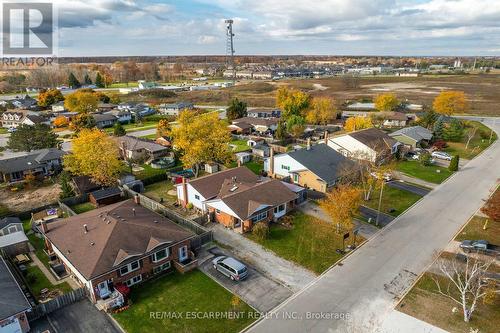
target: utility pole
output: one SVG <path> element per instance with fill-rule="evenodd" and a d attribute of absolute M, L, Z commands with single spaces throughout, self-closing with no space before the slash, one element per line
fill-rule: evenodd
<path fill-rule="evenodd" d="M 233 32 L 232 26 L 234 22 L 232 19 L 228 19 L 224 21 L 227 24 L 226 29 L 226 61 L 228 68 L 232 70 L 232 78 L 233 82 L 235 81 L 236 77 L 236 73 L 234 61 L 234 54 L 235 54 L 233 38 L 235 36 Z"/>
<path fill-rule="evenodd" d="M 382 179 L 381 189 L 379 199 L 377 214 L 376 219 L 376 226 L 379 226 L 379 219 L 381 206 L 382 200 L 383 192 L 385 181 Z"/>

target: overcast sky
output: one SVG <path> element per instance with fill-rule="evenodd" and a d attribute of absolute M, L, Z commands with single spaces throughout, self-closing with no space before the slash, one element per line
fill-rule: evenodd
<path fill-rule="evenodd" d="M 236 54 L 307 54 L 354 55 L 500 55 L 500 0 L 176 0 L 70 0 L 53 0 L 58 4 L 59 26 L 59 56 L 142 55 L 180 55 L 225 54 L 225 18 L 231 18 L 235 21 L 234 26 Z"/>

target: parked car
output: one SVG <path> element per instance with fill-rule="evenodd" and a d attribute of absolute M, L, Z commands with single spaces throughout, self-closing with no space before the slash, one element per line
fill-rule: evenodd
<path fill-rule="evenodd" d="M 407 159 L 418 160 L 420 156 L 420 153 L 418 152 L 413 152 L 409 151 L 411 152 L 407 152 L 405 156 Z"/>
<path fill-rule="evenodd" d="M 446 160 L 451 161 L 452 157 L 447 153 L 445 152 L 436 151 L 432 152 L 431 156 L 439 159 L 443 159 Z"/>
<path fill-rule="evenodd" d="M 475 240 L 477 241 L 469 240 L 465 240 L 460 244 L 460 248 L 466 253 L 469 253 L 473 251 L 479 252 L 490 255 L 500 255 L 500 246 L 489 244 L 489 242 L 485 240 Z"/>
<path fill-rule="evenodd" d="M 242 263 L 235 259 L 231 257 L 225 256 L 219 256 L 212 260 L 214 269 L 220 272 L 228 277 L 234 281 L 238 281 L 242 280 L 246 278 L 248 274 L 248 270 L 246 266 Z"/>
<path fill-rule="evenodd" d="M 7 131 L 10 133 L 12 133 L 16 131 L 18 129 L 14 127 L 9 127 Z"/>
<path fill-rule="evenodd" d="M 391 173 L 387 172 L 382 175 L 383 180 L 387 182 L 391 181 L 393 178 Z M 370 175 L 375 178 L 379 178 L 379 175 L 377 173 L 373 172 L 371 172 Z"/>

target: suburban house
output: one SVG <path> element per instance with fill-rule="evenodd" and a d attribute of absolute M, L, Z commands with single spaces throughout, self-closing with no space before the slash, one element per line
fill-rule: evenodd
<path fill-rule="evenodd" d="M 394 139 L 381 130 L 374 128 L 369 128 L 333 137 L 328 139 L 328 146 L 332 148 L 347 157 L 375 162 L 380 162 L 384 160 L 389 156 L 396 153 L 400 144 Z"/>
<path fill-rule="evenodd" d="M 428 129 L 421 126 L 414 126 L 410 127 L 406 127 L 389 134 L 390 136 L 407 147 L 413 149 L 419 146 L 423 143 L 424 145 L 429 143 L 432 139 L 433 135 L 432 131 L 428 130 Z"/>
<path fill-rule="evenodd" d="M 35 109 L 37 106 L 37 100 L 33 98 L 28 95 L 21 97 L 22 98 L 17 97 L 9 101 L 15 108 L 24 109 Z"/>
<path fill-rule="evenodd" d="M 258 108 L 260 109 L 251 109 L 247 111 L 247 115 L 248 117 L 261 118 L 280 118 L 281 116 L 281 110 L 279 109 L 262 109 Z"/>
<path fill-rule="evenodd" d="M 252 130 L 258 132 L 262 133 L 269 132 L 274 132 L 277 128 L 278 123 L 279 119 L 277 118 L 264 118 L 246 117 L 233 120 L 230 128 L 234 125 L 235 127 L 246 126 L 246 124 L 252 125 Z"/>
<path fill-rule="evenodd" d="M 341 177 L 349 174 L 354 167 L 354 163 L 342 154 L 329 147 L 324 143 L 314 145 L 308 145 L 308 148 L 300 149 L 275 156 L 272 150 L 269 158 L 264 161 L 264 169 L 269 176 L 283 179 L 287 179 L 294 184 L 324 193 L 336 184 Z"/>
<path fill-rule="evenodd" d="M 123 158 L 134 160 L 142 160 L 146 162 L 151 161 L 157 158 L 165 156 L 169 153 L 169 149 L 166 147 L 155 142 L 151 140 L 138 138 L 131 136 L 123 136 L 115 138 L 119 145 L 120 153 Z"/>
<path fill-rule="evenodd" d="M 31 311 L 31 305 L 13 274 L 4 259 L 0 255 L 0 332 L 4 333 L 24 333 L 29 332 L 30 328 L 26 312 Z"/>
<path fill-rule="evenodd" d="M 126 103 L 121 103 L 116 107 L 120 110 L 127 110 L 131 112 L 133 117 L 138 117 L 136 116 L 143 117 L 149 115 L 156 114 L 156 110 L 155 110 L 148 105 L 149 104 L 143 103 L 128 102 Z"/>
<path fill-rule="evenodd" d="M 408 117 L 405 113 L 399 112 L 379 112 L 373 115 L 376 117 L 383 120 L 382 125 L 383 126 L 388 128 L 399 127 L 405 127 L 408 121 Z"/>
<path fill-rule="evenodd" d="M 178 116 L 180 112 L 181 111 L 187 109 L 193 109 L 194 107 L 193 103 L 189 102 L 177 102 L 179 103 L 161 104 L 158 106 L 158 110 L 160 114 L 165 115 Z"/>
<path fill-rule="evenodd" d="M 6 217 L 0 220 L 0 253 L 2 253 L 6 256 L 10 256 L 13 257 L 19 254 L 22 254 L 30 252 L 28 245 L 29 241 L 24 232 L 22 221 L 17 217 Z"/>
<path fill-rule="evenodd" d="M 45 124 L 50 125 L 50 121 L 46 118 L 38 115 L 31 114 L 25 110 L 20 110 L 18 111 L 7 111 L 2 114 L 1 123 L 2 121 L 2 127 L 7 128 L 15 128 L 23 124 L 33 126 L 33 125 L 42 123 Z"/>
<path fill-rule="evenodd" d="M 218 194 L 223 184 L 226 179 L 236 179 L 241 182 L 250 183 L 256 183 L 261 179 L 246 167 L 237 167 L 187 181 L 184 179 L 183 184 L 177 184 L 176 186 L 178 202 L 183 206 L 190 204 L 201 212 L 206 212 L 207 210 L 205 203 L 208 200 L 214 199 Z"/>
<path fill-rule="evenodd" d="M 99 208 L 71 217 L 55 221 L 49 224 L 42 223 L 40 228 L 46 240 L 46 248 L 50 255 L 55 255 L 65 269 L 77 282 L 88 290 L 92 301 L 99 304 L 112 302 L 123 297 L 118 290 L 124 285 L 129 287 L 151 278 L 174 267 L 181 272 L 186 272 L 197 267 L 197 261 L 191 251 L 190 240 L 196 235 L 163 216 L 141 206 L 137 197 Z"/>
<path fill-rule="evenodd" d="M 257 223 L 267 223 L 276 220 L 285 215 L 296 206 L 296 202 L 299 198 L 298 194 L 291 190 L 280 181 L 273 179 L 258 180 L 257 182 L 243 182 L 236 177 L 232 179 L 225 179 L 216 197 L 206 202 L 210 215 L 210 220 L 222 224 L 226 227 L 240 233 L 244 233 L 252 230 L 253 226 Z"/>
<path fill-rule="evenodd" d="M 254 127 L 250 124 L 245 122 L 239 122 L 239 123 L 227 125 L 230 132 L 234 134 L 247 135 L 251 133 L 253 128 Z"/>
<path fill-rule="evenodd" d="M 123 109 L 125 110 L 116 109 L 114 109 L 106 113 L 112 115 L 115 117 L 116 117 L 117 121 L 121 123 L 127 123 L 131 122 L 132 118 L 132 114 L 129 110 Z"/>
<path fill-rule="evenodd" d="M 99 103 L 97 107 L 97 110 L 100 112 L 108 112 L 116 108 L 116 106 L 115 104 L 107 103 Z"/>
<path fill-rule="evenodd" d="M 102 128 L 111 127 L 119 120 L 112 114 L 106 113 L 100 114 L 102 113 L 96 113 L 92 115 L 95 121 L 97 129 L 98 128 Z"/>
<path fill-rule="evenodd" d="M 39 178 L 52 175 L 61 170 L 62 166 L 62 157 L 66 154 L 64 151 L 54 148 L 49 148 L 27 152 L 23 155 L 0 160 L 0 178 L 5 182 L 15 182 L 24 180 L 25 176 L 29 174 Z"/>
<path fill-rule="evenodd" d="M 64 101 L 60 101 L 60 102 L 55 103 L 51 105 L 52 112 L 57 113 L 66 111 L 64 104 Z"/>

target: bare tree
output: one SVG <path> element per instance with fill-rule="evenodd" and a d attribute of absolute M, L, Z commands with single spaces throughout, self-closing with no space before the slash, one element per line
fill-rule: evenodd
<path fill-rule="evenodd" d="M 436 264 L 438 269 L 447 279 L 446 287 L 437 277 L 433 277 L 437 287 L 438 293 L 450 299 L 462 307 L 464 321 L 469 322 L 475 309 L 476 311 L 477 302 L 486 295 L 492 293 L 499 294 L 500 290 L 497 286 L 492 292 L 488 287 L 490 286 L 486 277 L 488 271 L 494 260 L 494 259 L 485 262 L 467 255 L 465 263 L 461 262 L 457 259 L 448 259 L 442 258 L 438 259 Z"/>
<path fill-rule="evenodd" d="M 477 131 L 477 127 L 471 127 L 467 130 L 466 135 L 467 139 L 465 149 L 468 149 L 468 146 L 470 142 L 475 135 Z"/>

